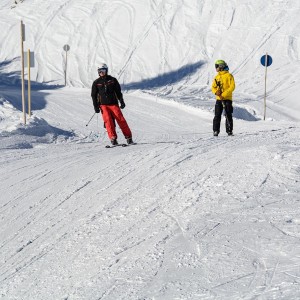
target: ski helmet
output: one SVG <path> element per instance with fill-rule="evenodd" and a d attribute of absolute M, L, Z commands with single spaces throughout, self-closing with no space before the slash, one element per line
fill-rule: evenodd
<path fill-rule="evenodd" d="M 215 64 L 222 65 L 226 65 L 226 62 L 223 60 L 217 60 L 216 59 Z"/>
<path fill-rule="evenodd" d="M 223 70 L 227 67 L 227 63 L 223 60 L 216 60 L 215 63 L 215 67 L 218 68 L 222 69 Z"/>
<path fill-rule="evenodd" d="M 108 70 L 108 66 L 104 63 L 101 63 L 98 68 L 98 73 L 103 70 L 104 72 L 105 70 L 107 74 Z"/>

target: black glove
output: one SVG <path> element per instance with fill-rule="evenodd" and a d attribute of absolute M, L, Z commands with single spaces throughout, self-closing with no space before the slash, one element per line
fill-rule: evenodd
<path fill-rule="evenodd" d="M 124 100 L 120 100 L 120 108 L 123 109 L 124 109 L 126 105 L 125 106 Z"/>
<path fill-rule="evenodd" d="M 94 107 L 95 113 L 100 113 L 100 108 L 99 107 L 95 107 L 95 109 Z"/>

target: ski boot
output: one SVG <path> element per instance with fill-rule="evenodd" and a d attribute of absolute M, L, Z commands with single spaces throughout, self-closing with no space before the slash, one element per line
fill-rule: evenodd
<path fill-rule="evenodd" d="M 132 137 L 125 137 L 127 141 L 127 144 L 133 144 L 133 142 Z"/>
<path fill-rule="evenodd" d="M 112 138 L 111 140 L 111 144 L 114 145 L 118 145 L 118 142 L 116 138 Z"/>

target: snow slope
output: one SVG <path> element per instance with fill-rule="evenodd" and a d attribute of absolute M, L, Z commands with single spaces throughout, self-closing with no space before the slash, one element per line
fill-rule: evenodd
<path fill-rule="evenodd" d="M 211 117 L 200 110 L 185 111 L 181 106 L 138 94 L 128 96 L 124 112 L 139 144 L 125 148 L 104 149 L 106 138 L 100 119 L 95 118 L 87 128 L 84 123 L 91 112 L 84 98 L 88 90 L 63 89 L 49 92 L 47 109 L 36 112 L 36 118 L 50 119 L 53 127 L 65 131 L 64 135 L 54 130 L 58 137 L 53 137 L 50 130 L 44 137 L 44 142 L 32 138 L 32 126 L 38 133 L 41 126 L 34 124 L 23 132 L 1 138 L 1 145 L 10 142 L 1 152 L 1 256 L 0 293 L 2 299 L 254 299 L 295 299 L 299 298 L 299 226 L 299 127 L 292 123 L 254 122 L 236 120 L 236 136 L 230 137 L 221 134 L 217 139 L 211 136 Z M 27 144 L 21 147 L 17 137 L 26 135 Z"/>
<path fill-rule="evenodd" d="M 300 74 L 299 68 L 300 4 L 299 0 L 270 0 L 266 1 L 232 0 L 188 0 L 166 0 L 162 1 L 138 0 L 104 0 L 100 1 L 90 0 L 79 1 L 63 0 L 25 0 L 11 9 L 11 1 L 3 0 L 1 6 L 1 25 L 0 40 L 1 46 L 0 61 L 8 63 L 1 71 L 11 74 L 20 70 L 19 56 L 20 52 L 19 42 L 20 20 L 24 21 L 26 28 L 25 50 L 30 49 L 36 53 L 36 68 L 32 70 L 32 80 L 54 84 L 64 84 L 64 72 L 65 56 L 62 45 L 69 44 L 71 48 L 68 60 L 68 85 L 80 87 L 89 87 L 96 74 L 97 65 L 104 61 L 110 66 L 111 73 L 119 78 L 125 89 L 143 89 L 157 92 L 196 107 L 201 106 L 202 100 L 211 97 L 209 88 L 214 72 L 214 60 L 221 58 L 226 60 L 237 81 L 236 97 L 237 103 L 249 104 L 254 107 L 258 115 L 262 116 L 264 87 L 264 69 L 260 64 L 260 57 L 267 52 L 272 55 L 274 63 L 268 70 L 268 117 L 279 119 L 286 118 L 299 119 L 298 112 L 300 108 L 297 98 Z"/>
<path fill-rule="evenodd" d="M 299 206 L 300 156 L 298 100 L 299 30 L 299 1 L 288 0 L 276 1 L 158 1 L 93 1 L 58 1 L 24 0 L 11 9 L 12 1 L 2 0 L 0 6 L 0 44 L 0 173 L 1 183 L 0 206 L 0 300 L 46 300 L 189 299 L 300 299 L 300 216 Z M 106 149 L 107 138 L 100 115 L 95 115 L 89 125 L 85 126 L 93 114 L 90 89 L 97 64 L 103 60 L 109 64 L 111 74 L 118 77 L 123 87 L 126 106 L 123 112 L 132 130 L 137 145 L 122 148 Z M 223 119 L 220 137 L 212 137 L 213 100 L 209 87 L 214 74 L 213 61 L 220 56 L 227 60 L 236 78 L 234 136 L 226 137 Z M 33 76 L 32 105 L 33 115 L 26 126 L 22 124 L 19 71 L 19 48 L 15 46 L 21 17 L 27 28 L 25 47 L 36 51 L 36 68 L 31 71 Z M 259 64 L 259 57 L 267 50 L 273 56 L 274 64 L 269 69 L 269 86 L 267 120 L 262 122 L 263 69 Z M 70 44 L 68 76 L 68 86 L 64 88 L 64 54 L 61 47 L 66 43 Z M 119 142 L 125 141 L 119 132 Z"/>

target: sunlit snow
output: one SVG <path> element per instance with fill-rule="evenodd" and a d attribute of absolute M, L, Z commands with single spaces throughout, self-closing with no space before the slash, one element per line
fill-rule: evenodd
<path fill-rule="evenodd" d="M 0 205 L 0 300 L 98 300 L 253 299 L 300 299 L 300 294 L 300 114 L 300 20 L 300 2 L 296 0 L 122 0 L 88 0 L 16 1 L 2 0 L 0 4 L 0 174 L 1 182 Z M 123 112 L 133 133 L 136 145 L 106 149 L 108 141 L 101 115 L 95 115 L 90 94 L 91 83 L 97 78 L 97 65 L 106 61 L 111 75 L 117 77 L 122 85 L 126 107 Z M 223 117 L 220 136 L 212 137 L 212 126 L 215 100 L 210 88 L 215 73 L 214 62 L 217 58 L 226 60 L 236 81 L 234 96 L 234 137 L 226 136 Z M 32 86 L 32 117 L 23 125 L 20 71 L 20 20 L 26 27 L 25 48 L 35 52 L 35 68 L 31 70 Z M 267 53 L 273 57 L 273 64 L 267 69 L 267 109 L 265 122 L 263 116 L 265 70 L 259 59 Z M 71 45 L 68 54 L 67 86 L 64 86 L 65 44 Z M 119 129 L 119 142 L 125 141 Z"/>

